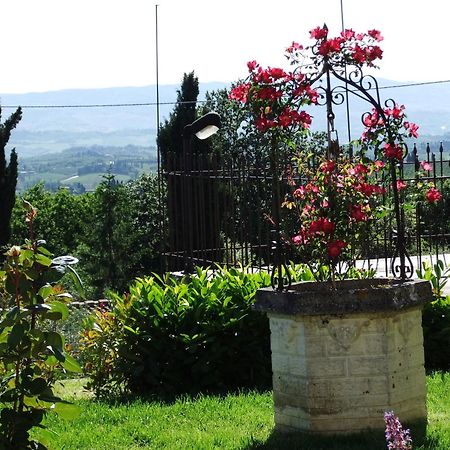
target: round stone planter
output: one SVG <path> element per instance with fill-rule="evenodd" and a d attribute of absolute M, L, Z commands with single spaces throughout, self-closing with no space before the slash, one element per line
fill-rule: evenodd
<path fill-rule="evenodd" d="M 431 286 L 428 281 L 416 280 L 403 282 L 379 278 L 366 280 L 349 280 L 338 282 L 335 290 L 329 283 L 307 282 L 297 284 L 287 291 L 276 291 L 270 288 L 260 289 L 257 293 L 254 309 L 267 313 L 270 321 L 275 419 L 276 429 L 280 431 L 306 430 L 323 433 L 349 433 L 384 428 L 383 412 L 393 410 L 402 422 L 409 423 L 426 420 L 426 393 L 421 312 L 423 304 L 432 300 Z"/>

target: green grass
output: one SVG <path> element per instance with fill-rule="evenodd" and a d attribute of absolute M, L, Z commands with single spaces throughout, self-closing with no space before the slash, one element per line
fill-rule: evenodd
<path fill-rule="evenodd" d="M 82 380 L 67 380 L 59 389 L 61 393 L 69 393 L 82 408 L 81 416 L 72 421 L 65 421 L 54 415 L 48 416 L 47 425 L 58 434 L 49 447 L 54 450 L 63 449 L 113 450 L 118 449 L 246 449 L 359 450 L 386 449 L 383 432 L 365 434 L 351 437 L 347 436 L 328 438 L 321 438 L 304 433 L 280 435 L 273 432 L 273 410 L 271 393 L 247 393 L 217 397 L 183 398 L 170 405 L 156 402 L 134 401 L 124 404 L 112 405 L 89 398 L 89 394 L 82 390 Z M 428 400 L 429 420 L 426 442 L 421 446 L 414 446 L 415 449 L 432 450 L 450 450 L 450 373 L 428 376 Z"/>

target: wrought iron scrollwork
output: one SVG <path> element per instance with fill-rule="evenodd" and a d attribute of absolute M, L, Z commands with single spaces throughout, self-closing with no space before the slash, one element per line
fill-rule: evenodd
<path fill-rule="evenodd" d="M 404 280 L 412 278 L 414 270 L 414 266 L 412 261 L 405 247 L 404 242 L 404 236 L 399 235 L 396 230 L 393 230 L 392 235 L 396 242 L 396 245 L 394 255 L 391 261 L 391 271 L 394 277 Z"/>
<path fill-rule="evenodd" d="M 335 113 L 332 107 L 344 104 L 348 99 L 349 92 L 369 105 L 369 111 L 364 113 L 361 118 L 363 124 L 367 126 L 367 120 L 371 115 L 376 114 L 376 125 L 385 124 L 385 129 L 383 137 L 387 144 L 395 144 L 396 117 L 392 117 L 388 110 L 396 108 L 396 102 L 390 98 L 381 103 L 378 81 L 372 75 L 364 75 L 359 67 L 348 74 L 345 66 L 333 67 L 332 62 L 325 58 L 323 67 L 320 71 L 316 71 L 309 79 L 311 85 L 318 83 L 315 88 L 318 94 L 317 104 L 326 107 L 328 144 L 327 156 L 333 160 L 339 152 L 339 142 L 335 125 Z M 393 158 L 390 167 L 390 182 L 393 201 L 393 208 L 397 230 L 395 237 L 395 251 L 391 263 L 391 269 L 393 276 L 404 280 L 412 277 L 414 267 L 405 245 L 405 219 L 401 196 L 397 184 L 397 168 Z M 275 202 L 274 218 L 275 232 L 273 249 L 274 263 L 271 275 L 273 289 L 285 289 L 291 285 L 291 278 L 287 267 L 284 262 L 284 252 L 282 239 L 280 231 L 280 213 L 279 209 L 280 201 L 280 183 L 277 146 L 272 143 L 272 155 L 271 164 L 273 172 L 273 190 Z M 373 156 L 377 157 L 378 146 Z M 348 124 L 350 142 L 350 125 Z"/>
<path fill-rule="evenodd" d="M 285 263 L 280 264 L 282 265 L 274 265 L 271 272 L 271 284 L 272 288 L 278 290 L 283 291 L 281 290 L 289 289 L 292 285 L 292 278 L 289 269 Z"/>
<path fill-rule="evenodd" d="M 345 88 L 339 85 L 334 87 L 330 92 L 330 96 L 332 104 L 338 106 L 344 104 L 345 100 L 346 100 L 345 95 Z M 327 103 L 327 97 L 326 88 L 322 86 L 315 88 L 319 95 L 317 105 L 320 106 L 325 106 Z"/>

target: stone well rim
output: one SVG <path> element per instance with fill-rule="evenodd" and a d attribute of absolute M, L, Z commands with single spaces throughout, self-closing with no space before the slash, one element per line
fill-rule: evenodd
<path fill-rule="evenodd" d="M 287 315 L 297 315 L 352 314 L 364 312 L 377 312 L 401 310 L 416 307 L 420 307 L 433 300 L 430 281 L 424 280 L 410 280 L 402 281 L 397 279 L 376 277 L 378 278 L 354 280 L 342 280 L 335 283 L 336 288 L 329 282 L 306 281 L 293 284 L 289 290 L 279 291 L 269 288 L 262 288 L 257 291 L 253 309 L 257 311 Z"/>

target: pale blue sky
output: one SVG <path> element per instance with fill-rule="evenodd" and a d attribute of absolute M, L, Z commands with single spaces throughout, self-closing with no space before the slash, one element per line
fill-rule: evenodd
<path fill-rule="evenodd" d="M 332 32 L 340 32 L 340 0 L 275 0 L 161 0 L 153 2 L 148 0 L 16 0 L 1 3 L 2 65 L 0 72 L 0 93 L 14 93 L 79 88 L 93 88 L 119 86 L 141 86 L 155 83 L 155 4 L 158 3 L 160 84 L 179 84 L 183 73 L 194 69 L 201 81 L 231 81 L 246 76 L 246 61 L 255 59 L 266 65 L 276 66 L 284 63 L 283 50 L 293 40 L 307 43 L 308 30 L 326 22 Z M 376 28 L 381 30 L 385 38 L 382 44 L 385 54 L 378 76 L 399 81 L 430 81 L 450 79 L 450 60 L 448 56 L 448 21 L 450 8 L 444 0 L 429 0 L 425 2 L 413 2 L 409 0 L 343 0 L 345 25 L 358 31 Z"/>

